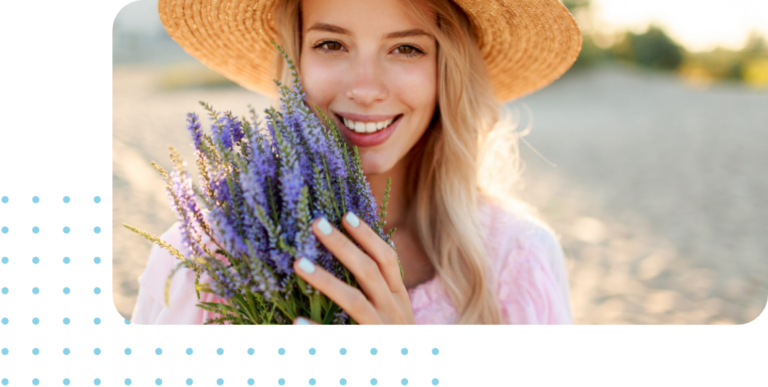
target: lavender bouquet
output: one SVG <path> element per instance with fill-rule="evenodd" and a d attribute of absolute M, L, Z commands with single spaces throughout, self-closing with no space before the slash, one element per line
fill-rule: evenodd
<path fill-rule="evenodd" d="M 220 113 L 201 101 L 212 122 L 210 135 L 203 132 L 197 114 L 188 113 L 187 121 L 197 158 L 199 185 L 193 185 L 185 163 L 173 147 L 169 147 L 174 169 L 170 174 L 153 161 L 152 165 L 164 176 L 171 205 L 177 215 L 183 242 L 183 252 L 157 237 L 129 225 L 124 226 L 166 249 L 181 261 L 167 279 L 165 298 L 168 305 L 168 291 L 173 274 L 182 266 L 196 271 L 195 289 L 199 300 L 201 291 L 215 294 L 223 299 L 224 303 L 200 302 L 197 306 L 222 316 L 207 320 L 204 324 L 290 324 L 299 315 L 320 323 L 346 324 L 355 322 L 332 301 L 306 283 L 292 271 L 292 262 L 301 256 L 319 265 L 350 285 L 357 286 L 355 278 L 316 238 L 310 228 L 313 219 L 322 216 L 343 232 L 340 219 L 348 211 L 354 212 L 394 249 L 391 237 L 394 229 L 385 235 L 383 228 L 390 188 L 389 179 L 379 214 L 369 185 L 363 175 L 356 146 L 349 149 L 338 132 L 335 123 L 317 109 L 325 124 L 319 120 L 308 105 L 295 67 L 282 49 L 278 49 L 288 63 L 292 78 L 292 89 L 276 80 L 281 96 L 281 110 L 265 109 L 266 125 L 262 125 L 252 107 L 250 121 L 233 116 L 230 112 Z M 207 273 L 212 281 L 200 283 L 201 273 Z M 210 248 L 202 240 L 205 234 L 216 247 Z"/>

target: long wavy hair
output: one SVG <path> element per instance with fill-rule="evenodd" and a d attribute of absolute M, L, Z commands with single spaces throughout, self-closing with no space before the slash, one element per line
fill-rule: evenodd
<path fill-rule="evenodd" d="M 487 74 L 484 62 L 479 50 L 473 22 L 461 8 L 450 0 L 422 0 L 415 2 L 404 0 L 403 4 L 411 15 L 429 29 L 437 40 L 438 107 L 428 129 L 410 152 L 411 161 L 409 165 L 406 192 L 408 202 L 414 201 L 416 211 L 412 214 L 419 241 L 443 282 L 452 301 L 459 313 L 457 324 L 500 324 L 501 317 L 488 255 L 486 233 L 479 220 L 478 206 L 485 201 L 494 201 L 506 207 L 524 208 L 510 194 L 520 171 L 515 125 L 509 115 L 504 114 Z M 299 63 L 302 35 L 301 0 L 281 0 L 273 15 L 283 47 L 294 62 Z M 275 59 L 276 75 L 287 80 L 289 75 L 279 55 Z"/>

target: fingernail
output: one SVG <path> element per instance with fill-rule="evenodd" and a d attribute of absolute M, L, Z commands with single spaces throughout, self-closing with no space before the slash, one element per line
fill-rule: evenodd
<path fill-rule="evenodd" d="M 332 233 L 332 228 L 330 224 L 327 220 L 327 219 L 323 217 L 318 223 L 317 226 L 320 231 L 325 235 L 330 235 L 331 231 Z"/>
<path fill-rule="evenodd" d="M 348 212 L 345 218 L 348 223 L 353 227 L 358 227 L 360 223 L 359 218 L 352 212 Z"/>
<path fill-rule="evenodd" d="M 299 325 L 311 325 L 311 323 L 306 319 L 302 317 L 298 317 L 297 320 L 296 324 Z"/>
<path fill-rule="evenodd" d="M 315 271 L 315 266 L 312 262 L 305 258 L 301 258 L 298 263 L 298 268 L 304 272 L 311 274 Z"/>

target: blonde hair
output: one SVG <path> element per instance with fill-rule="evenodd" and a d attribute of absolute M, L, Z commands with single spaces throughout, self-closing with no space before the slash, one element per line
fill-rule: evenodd
<path fill-rule="evenodd" d="M 408 202 L 414 200 L 416 210 L 413 214 L 419 241 L 443 282 L 450 297 L 459 312 L 458 324 L 500 324 L 501 318 L 488 252 L 485 248 L 486 236 L 479 219 L 478 208 L 483 200 L 493 200 L 508 204 L 515 203 L 509 194 L 519 168 L 516 136 L 508 117 L 503 113 L 487 74 L 470 18 L 461 8 L 449 0 L 422 0 L 417 3 L 405 0 L 403 4 L 412 16 L 429 28 L 437 40 L 438 108 L 428 130 L 411 150 L 406 193 Z M 280 43 L 294 62 L 299 63 L 301 44 L 301 0 L 282 0 L 274 15 L 275 24 L 282 39 Z M 275 60 L 277 74 L 287 80 L 288 73 L 278 55 Z"/>

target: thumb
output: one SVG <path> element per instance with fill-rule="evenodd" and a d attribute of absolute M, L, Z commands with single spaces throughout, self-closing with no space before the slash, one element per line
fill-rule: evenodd
<path fill-rule="evenodd" d="M 303 317 L 298 317 L 293 321 L 293 325 L 321 325 L 316 322 L 310 320 Z"/>

